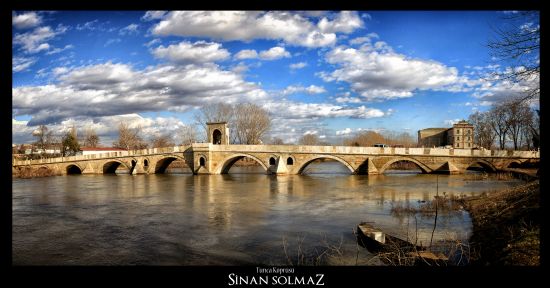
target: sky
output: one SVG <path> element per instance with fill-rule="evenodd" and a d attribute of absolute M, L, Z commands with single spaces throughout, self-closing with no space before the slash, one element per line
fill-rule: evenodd
<path fill-rule="evenodd" d="M 288 143 L 295 143 L 305 134 L 315 134 L 328 143 L 337 144 L 361 131 L 409 133 L 415 137 L 418 130 L 431 127 L 447 127 L 477 111 L 485 111 L 508 95 L 521 92 L 534 83 L 514 83 L 492 76 L 492 72 L 519 68 L 491 55 L 487 42 L 495 38 L 495 29 L 506 27 L 504 17 L 518 13 L 514 11 L 165 11 L 12 11 L 12 142 L 19 144 L 35 141 L 31 133 L 43 124 L 59 136 L 74 126 L 80 131 L 95 129 L 104 147 L 116 140 L 119 122 L 141 128 L 146 139 L 169 134 L 177 144 L 182 127 L 193 124 L 193 116 L 202 106 L 218 103 L 254 103 L 266 109 L 272 118 L 272 126 L 266 138 L 277 137 Z M 523 23 L 526 29 L 539 23 Z"/>

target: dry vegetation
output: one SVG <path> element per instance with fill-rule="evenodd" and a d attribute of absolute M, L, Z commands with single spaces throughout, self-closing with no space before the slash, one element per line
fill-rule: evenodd
<path fill-rule="evenodd" d="M 497 191 L 484 195 L 466 198 L 464 202 L 467 211 L 469 211 L 473 222 L 473 233 L 470 239 L 470 244 L 472 251 L 472 264 L 477 265 L 526 265 L 531 266 L 540 265 L 540 218 L 539 214 L 540 200 L 540 191 L 539 180 L 527 184 L 501 191 Z"/>
<path fill-rule="evenodd" d="M 410 215 L 419 213 L 424 216 L 433 216 L 436 212 L 436 205 L 439 213 L 446 213 L 454 211 L 458 211 L 463 209 L 463 201 L 465 197 L 464 195 L 459 196 L 455 195 L 447 195 L 444 191 L 443 196 L 434 196 L 434 200 L 421 202 L 418 207 L 414 207 L 408 204 L 404 204 L 404 203 L 400 201 L 392 202 L 391 204 L 392 206 L 390 210 L 391 214 L 395 216 L 399 216 Z"/>
<path fill-rule="evenodd" d="M 25 167 L 20 167 L 16 168 L 12 168 L 12 177 L 15 178 L 25 178 L 44 177 L 60 175 L 62 174 L 58 173 L 57 173 L 52 170 L 48 168 L 43 167 L 36 169 L 37 168 Z"/>

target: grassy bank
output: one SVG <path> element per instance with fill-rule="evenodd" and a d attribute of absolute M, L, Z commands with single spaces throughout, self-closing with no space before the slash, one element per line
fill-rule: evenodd
<path fill-rule="evenodd" d="M 12 178 L 25 178 L 44 177 L 60 175 L 60 173 L 56 173 L 56 172 L 48 168 L 42 167 L 38 168 L 26 167 L 19 167 L 17 168 L 12 168 Z"/>
<path fill-rule="evenodd" d="M 473 231 L 470 241 L 470 260 L 472 265 L 516 265 L 529 266 L 540 265 L 540 217 L 539 213 L 540 201 L 540 190 L 539 181 L 535 180 L 520 186 L 500 191 L 493 192 L 479 196 L 474 196 L 464 199 L 465 208 L 471 214 L 473 225 Z"/>

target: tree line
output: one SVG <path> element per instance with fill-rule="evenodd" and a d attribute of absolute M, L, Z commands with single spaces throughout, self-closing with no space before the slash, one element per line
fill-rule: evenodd
<path fill-rule="evenodd" d="M 514 150 L 525 149 L 539 149 L 540 137 L 540 109 L 532 109 L 528 104 L 540 98 L 540 11 L 519 11 L 503 17 L 506 25 L 501 28 L 495 29 L 495 37 L 489 41 L 487 45 L 490 49 L 492 56 L 507 64 L 514 64 L 515 69 L 507 69 L 503 72 L 494 72 L 493 77 L 516 83 L 529 83 L 524 92 L 519 95 L 510 96 L 502 102 L 493 104 L 490 110 L 483 112 L 475 112 L 469 116 L 470 123 L 474 125 L 474 140 L 478 146 L 490 149 L 497 141 L 499 149 L 505 149 L 507 142 L 512 142 Z"/>
<path fill-rule="evenodd" d="M 525 149 L 529 150 L 538 148 L 540 139 L 540 110 L 531 109 L 526 101 L 521 98 L 511 98 L 503 102 L 494 104 L 491 109 L 485 112 L 481 112 L 477 111 L 469 116 L 468 121 L 474 125 L 474 139 L 476 146 L 491 149 L 496 141 L 501 150 L 505 149 L 507 141 L 511 141 L 514 150 L 518 150 Z"/>

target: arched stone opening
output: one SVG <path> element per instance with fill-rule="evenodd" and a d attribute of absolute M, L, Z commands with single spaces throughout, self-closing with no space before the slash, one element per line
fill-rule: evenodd
<path fill-rule="evenodd" d="M 288 157 L 286 163 L 288 165 L 294 165 L 294 159 L 292 157 Z"/>
<path fill-rule="evenodd" d="M 270 157 L 269 160 L 269 165 L 271 166 L 272 165 L 276 165 L 276 161 L 274 157 Z"/>
<path fill-rule="evenodd" d="M 478 160 L 471 163 L 470 164 L 466 169 L 466 170 L 477 171 L 496 172 L 496 168 L 491 164 L 488 162 L 482 160 Z"/>
<path fill-rule="evenodd" d="M 387 173 L 387 172 L 392 165 L 397 162 L 406 163 L 414 163 L 412 164 L 404 164 L 409 166 L 413 165 L 417 166 L 421 173 L 427 173 L 431 172 L 431 169 L 422 163 L 416 160 L 409 158 L 398 158 L 389 161 L 385 164 L 379 169 L 379 173 Z M 390 170 L 391 172 L 396 171 L 394 170 Z"/>
<path fill-rule="evenodd" d="M 123 163 L 116 161 L 108 161 L 110 162 L 106 162 L 103 166 L 103 174 L 116 174 L 117 170 L 120 166 L 122 164 L 125 169 L 126 167 L 126 169 L 128 173 L 130 169 L 123 164 Z"/>
<path fill-rule="evenodd" d="M 178 157 L 172 156 L 168 156 L 168 157 L 161 159 L 160 160 L 156 162 L 154 172 L 156 174 L 161 174 L 166 173 L 168 169 L 172 169 L 173 168 L 178 171 L 172 171 L 172 173 L 178 173 L 176 174 L 183 173 L 192 173 L 192 172 L 189 167 L 186 163 L 184 159 Z M 171 166 L 172 162 L 175 162 L 173 161 L 178 161 L 175 164 L 179 163 L 181 166 L 174 167 L 174 165 Z"/>
<path fill-rule="evenodd" d="M 337 162 L 346 168 L 351 173 L 349 174 L 354 174 L 355 172 L 353 168 L 350 164 L 343 160 L 337 157 L 327 155 L 323 155 L 308 160 L 301 166 L 298 172 L 300 174 L 343 174 L 346 169 L 338 170 L 334 170 L 318 169 L 320 170 L 315 169 L 315 165 L 322 162 L 327 160 L 330 161 Z M 315 164 L 312 166 L 309 164 Z"/>
<path fill-rule="evenodd" d="M 520 162 L 516 161 L 512 161 L 514 162 L 510 162 L 507 167 L 508 168 L 521 168 L 521 166 L 522 166 Z"/>
<path fill-rule="evenodd" d="M 267 174 L 268 172 L 268 167 L 259 159 L 251 155 L 239 154 L 240 155 L 235 155 L 228 158 L 223 161 L 217 169 L 217 173 L 222 174 L 227 174 L 237 161 L 241 160 L 242 159 L 250 159 L 256 162 L 260 165 L 262 169 L 250 169 L 254 171 L 248 171 L 244 173 L 252 173 L 250 174 L 258 173 Z M 257 171 L 259 172 L 254 172 Z"/>
<path fill-rule="evenodd" d="M 217 129 L 216 128 L 213 132 L 212 136 L 213 142 L 212 144 L 216 144 L 217 145 L 221 144 L 222 137 L 222 133 Z"/>
<path fill-rule="evenodd" d="M 81 174 L 82 174 L 82 170 L 76 165 L 69 165 L 66 167 L 66 171 L 68 175 Z"/>

